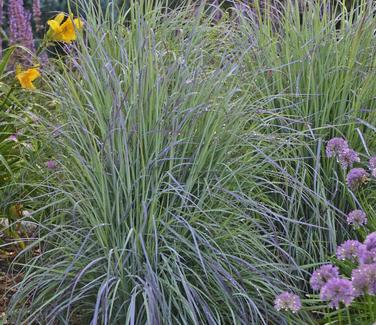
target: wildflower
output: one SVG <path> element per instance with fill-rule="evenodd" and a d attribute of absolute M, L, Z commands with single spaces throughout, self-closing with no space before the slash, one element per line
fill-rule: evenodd
<path fill-rule="evenodd" d="M 376 263 L 376 232 L 374 232 L 370 234 L 365 238 L 364 245 L 360 246 L 359 259 L 360 264 L 371 264 Z"/>
<path fill-rule="evenodd" d="M 370 251 L 376 251 L 376 232 L 371 232 L 366 238 L 364 242 L 364 244 L 367 250 Z"/>
<path fill-rule="evenodd" d="M 9 41 L 11 45 L 21 45 L 33 52 L 35 51 L 34 42 L 31 24 L 31 14 L 24 9 L 24 0 L 10 0 L 8 6 L 9 28 Z M 30 58 L 27 58 L 26 62 L 30 62 Z M 23 53 L 18 56 L 25 56 L 25 53 Z"/>
<path fill-rule="evenodd" d="M 48 38 L 54 41 L 59 41 L 67 43 L 70 43 L 78 38 L 75 30 L 79 31 L 83 28 L 83 24 L 82 20 L 78 18 L 74 19 L 70 16 L 65 20 L 65 13 L 59 13 L 54 19 L 47 22 L 50 28 L 47 34 Z"/>
<path fill-rule="evenodd" d="M 294 313 L 299 311 L 302 307 L 300 297 L 295 294 L 288 292 L 284 292 L 282 293 L 276 297 L 274 304 L 275 304 L 275 309 L 278 311 L 282 310 L 291 311 Z"/>
<path fill-rule="evenodd" d="M 347 176 L 347 183 L 351 190 L 356 190 L 361 186 L 367 182 L 368 178 L 368 173 L 362 168 L 354 168 L 350 170 Z"/>
<path fill-rule="evenodd" d="M 324 301 L 329 301 L 329 306 L 333 308 L 339 308 L 340 302 L 348 306 L 351 304 L 355 296 L 355 292 L 353 287 L 351 281 L 346 279 L 336 278 L 331 278 L 322 288 L 320 294 L 320 299 Z"/>
<path fill-rule="evenodd" d="M 371 157 L 369 161 L 369 168 L 373 177 L 376 177 L 376 156 L 372 157 Z"/>
<path fill-rule="evenodd" d="M 35 23 L 36 31 L 38 32 L 42 30 L 41 18 L 42 14 L 41 13 L 41 9 L 40 0 L 33 0 L 32 8 L 33 14 L 33 18 Z"/>
<path fill-rule="evenodd" d="M 358 261 L 360 250 L 360 249 L 362 245 L 359 241 L 355 240 L 347 240 L 341 245 L 337 248 L 337 252 L 336 254 L 338 259 L 343 260 L 347 260 L 355 262 Z"/>
<path fill-rule="evenodd" d="M 338 267 L 329 264 L 322 266 L 318 269 L 314 271 L 311 277 L 310 282 L 311 286 L 313 290 L 320 290 L 330 279 L 339 277 L 339 272 Z"/>
<path fill-rule="evenodd" d="M 348 145 L 347 141 L 342 138 L 341 138 L 335 137 L 337 138 L 332 138 L 332 139 L 328 141 L 328 143 L 326 147 L 326 154 L 328 158 L 338 156 L 340 152 L 341 152 L 345 149 L 348 149 Z"/>
<path fill-rule="evenodd" d="M 13 134 L 9 136 L 8 139 L 9 141 L 18 142 L 17 134 Z"/>
<path fill-rule="evenodd" d="M 355 162 L 360 162 L 360 159 L 358 155 L 354 150 L 349 148 L 346 148 L 339 152 L 338 156 L 338 160 L 340 163 L 343 169 L 347 169 L 349 167 L 351 168 Z"/>
<path fill-rule="evenodd" d="M 371 264 L 376 263 L 376 250 L 371 251 L 366 248 L 366 245 L 362 245 L 359 249 L 359 263 L 362 264 Z"/>
<path fill-rule="evenodd" d="M 58 165 L 56 161 L 52 160 L 49 160 L 46 162 L 46 166 L 47 168 L 52 170 L 57 168 Z"/>
<path fill-rule="evenodd" d="M 357 269 L 352 270 L 352 282 L 356 295 L 361 295 L 365 294 L 374 295 L 376 294 L 376 263 L 371 264 L 366 264 L 362 265 Z"/>
<path fill-rule="evenodd" d="M 366 224 L 367 222 L 367 217 L 364 211 L 358 209 L 350 212 L 347 216 L 347 223 L 356 227 L 359 227 Z"/>
<path fill-rule="evenodd" d="M 33 81 L 40 77 L 40 73 L 38 69 L 36 68 L 30 68 L 25 71 L 23 71 L 19 69 L 18 70 L 16 73 L 16 77 L 20 83 L 21 87 L 27 89 L 35 89 L 35 86 L 33 85 Z"/>

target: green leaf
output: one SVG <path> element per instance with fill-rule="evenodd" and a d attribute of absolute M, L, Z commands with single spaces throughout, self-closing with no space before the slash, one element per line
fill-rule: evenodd
<path fill-rule="evenodd" d="M 0 76 L 2 76 L 9 62 L 11 56 L 15 50 L 15 47 L 10 47 L 5 50 L 4 51 L 4 55 L 0 62 Z"/>

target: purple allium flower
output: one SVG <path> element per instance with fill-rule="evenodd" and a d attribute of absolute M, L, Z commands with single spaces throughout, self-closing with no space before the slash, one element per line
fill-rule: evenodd
<path fill-rule="evenodd" d="M 327 157 L 334 157 L 339 155 L 344 149 L 348 149 L 348 145 L 347 141 L 342 138 L 335 137 L 337 138 L 332 138 L 332 139 L 328 141 L 326 148 L 326 153 Z"/>
<path fill-rule="evenodd" d="M 21 45 L 25 47 L 31 51 L 31 52 L 35 52 L 34 43 L 31 24 L 31 14 L 24 9 L 24 0 L 10 0 L 8 6 L 9 30 L 9 40 L 11 45 Z M 18 55 L 22 56 L 27 62 L 31 60 L 23 51 L 18 53 Z"/>
<path fill-rule="evenodd" d="M 326 264 L 328 265 L 323 265 L 318 269 L 314 271 L 312 275 L 310 280 L 310 284 L 313 290 L 320 290 L 330 279 L 339 277 L 339 268 L 331 264 Z"/>
<path fill-rule="evenodd" d="M 350 212 L 347 216 L 347 223 L 356 227 L 359 227 L 364 225 L 367 224 L 367 217 L 364 211 L 358 209 Z"/>
<path fill-rule="evenodd" d="M 8 139 L 9 141 L 18 142 L 17 134 L 13 134 L 9 136 Z"/>
<path fill-rule="evenodd" d="M 33 18 L 35 25 L 37 33 L 38 32 L 42 30 L 41 18 L 42 14 L 41 13 L 41 9 L 40 0 L 33 0 L 32 9 L 33 14 Z"/>
<path fill-rule="evenodd" d="M 50 160 L 46 162 L 46 166 L 47 168 L 52 170 L 57 168 L 58 165 L 56 161 L 52 160 Z"/>
<path fill-rule="evenodd" d="M 360 159 L 358 155 L 354 150 L 349 148 L 346 148 L 339 152 L 338 156 L 338 160 L 341 165 L 343 169 L 347 169 L 349 167 L 351 168 L 355 162 L 360 162 Z"/>
<path fill-rule="evenodd" d="M 339 309 L 340 302 L 348 306 L 351 304 L 355 296 L 354 289 L 350 280 L 339 278 L 331 278 L 322 288 L 320 294 L 320 299 L 324 301 L 328 301 L 330 307 Z"/>
<path fill-rule="evenodd" d="M 376 263 L 376 250 L 367 250 L 366 245 L 362 245 L 359 249 L 359 263 L 362 264 L 371 264 Z"/>
<path fill-rule="evenodd" d="M 362 168 L 354 168 L 350 170 L 347 176 L 347 183 L 351 190 L 356 190 L 361 186 L 367 182 L 368 178 L 368 173 Z"/>
<path fill-rule="evenodd" d="M 291 311 L 294 313 L 299 311 L 302 307 L 300 297 L 295 294 L 288 292 L 284 292 L 282 293 L 276 297 L 274 304 L 275 304 L 275 309 L 278 311 L 282 310 Z"/>
<path fill-rule="evenodd" d="M 365 246 L 368 251 L 376 251 L 376 232 L 369 233 L 365 240 L 364 243 Z"/>
<path fill-rule="evenodd" d="M 338 259 L 343 260 L 347 260 L 355 262 L 358 261 L 360 251 L 360 247 L 362 247 L 362 245 L 359 241 L 355 240 L 347 240 L 341 245 L 337 248 L 337 252 L 336 254 Z"/>
<path fill-rule="evenodd" d="M 360 264 L 371 264 L 376 263 L 376 232 L 373 232 L 368 235 L 365 240 L 363 245 L 360 248 L 359 256 L 359 260 Z"/>
<path fill-rule="evenodd" d="M 352 282 L 356 295 L 361 295 L 365 294 L 374 295 L 376 294 L 376 263 L 371 264 L 366 264 L 362 265 L 357 269 L 352 270 Z"/>
<path fill-rule="evenodd" d="M 376 156 L 372 157 L 371 157 L 369 161 L 369 168 L 371 173 L 373 177 L 376 177 Z"/>

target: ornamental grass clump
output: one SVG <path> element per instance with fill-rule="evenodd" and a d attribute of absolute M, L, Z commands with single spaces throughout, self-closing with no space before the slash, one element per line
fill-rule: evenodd
<path fill-rule="evenodd" d="M 252 104 L 249 93 L 242 90 L 239 52 L 227 45 L 218 50 L 218 43 L 231 25 L 214 25 L 201 8 L 184 7 L 168 13 L 148 1 L 133 2 L 131 8 L 120 9 L 110 4 L 103 13 L 92 2 L 80 1 L 85 13 L 85 40 L 77 35 L 76 54 L 69 62 L 46 74 L 51 95 L 59 104 L 59 136 L 45 135 L 57 166 L 48 172 L 49 203 L 44 212 L 47 216 L 41 225 L 41 238 L 28 247 L 25 254 L 39 248 L 42 253 L 28 262 L 24 270 L 25 276 L 13 298 L 9 315 L 15 323 L 54 322 L 93 324 L 251 324 L 282 323 L 284 317 L 273 308 L 275 293 L 287 290 L 304 277 L 304 272 L 289 253 L 289 249 L 300 250 L 299 246 L 283 236 L 276 238 L 273 230 L 283 228 L 288 216 L 286 211 L 275 205 L 265 190 L 284 192 L 268 181 L 270 159 L 279 155 L 279 143 L 272 148 L 262 146 L 269 141 L 260 128 L 270 119 L 259 113 L 260 104 Z M 309 320 L 305 311 L 293 315 L 294 320 Z M 51 120 L 45 120 L 50 129 L 56 129 Z M 178 37 L 175 31 L 183 27 Z"/>

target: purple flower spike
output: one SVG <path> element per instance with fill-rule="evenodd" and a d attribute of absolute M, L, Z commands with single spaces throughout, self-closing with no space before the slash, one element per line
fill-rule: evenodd
<path fill-rule="evenodd" d="M 337 138 L 332 138 L 332 139 L 328 141 L 326 148 L 326 153 L 327 157 L 334 157 L 339 155 L 344 149 L 348 149 L 348 145 L 347 141 L 342 138 L 335 137 Z"/>
<path fill-rule="evenodd" d="M 338 259 L 343 260 L 348 260 L 353 262 L 357 262 L 359 258 L 360 250 L 362 246 L 362 245 L 359 241 L 355 240 L 347 240 L 341 245 L 337 248 L 337 252 L 336 254 Z"/>
<path fill-rule="evenodd" d="M 351 190 L 355 190 L 359 189 L 362 185 L 366 183 L 368 179 L 368 173 L 362 168 L 354 168 L 350 170 L 347 176 L 347 183 L 349 187 Z"/>
<path fill-rule="evenodd" d="M 371 173 L 373 177 L 376 177 L 376 156 L 372 157 L 371 157 L 369 161 L 369 168 Z"/>
<path fill-rule="evenodd" d="M 42 30 L 41 15 L 42 17 L 41 9 L 40 0 L 33 0 L 32 9 L 34 22 L 35 22 L 36 31 L 38 32 Z"/>
<path fill-rule="evenodd" d="M 355 162 L 360 162 L 360 159 L 358 155 L 354 150 L 349 148 L 346 148 L 339 152 L 338 156 L 338 160 L 340 163 L 343 169 L 347 169 L 349 167 L 351 168 Z"/>
<path fill-rule="evenodd" d="M 291 311 L 294 313 L 298 312 L 300 310 L 302 306 L 301 302 L 300 297 L 295 294 L 288 292 L 284 292 L 282 293 L 276 297 L 274 304 L 275 304 L 275 309 L 278 311 L 282 310 Z"/>
<path fill-rule="evenodd" d="M 310 280 L 310 284 L 313 290 L 320 290 L 330 279 L 339 277 L 339 270 L 336 266 L 329 264 L 322 266 L 318 269 L 314 271 L 312 275 Z"/>
<path fill-rule="evenodd" d="M 9 28 L 9 39 L 10 45 L 21 45 L 25 47 L 31 51 L 31 52 L 35 52 L 34 42 L 31 24 L 31 14 L 24 9 L 24 0 L 10 0 L 8 6 Z M 23 51 L 18 51 L 17 56 L 20 56 L 23 60 L 27 62 L 31 61 L 31 58 Z"/>
<path fill-rule="evenodd" d="M 57 168 L 58 165 L 56 161 L 52 160 L 50 160 L 46 162 L 46 166 L 47 168 L 52 170 Z"/>
<path fill-rule="evenodd" d="M 352 302 L 355 296 L 355 292 L 353 287 L 351 281 L 346 279 L 336 278 L 331 278 L 322 288 L 320 294 L 320 299 L 324 301 L 328 301 L 330 307 L 338 309 L 342 302 L 345 306 L 349 306 Z"/>
<path fill-rule="evenodd" d="M 350 212 L 347 217 L 347 223 L 350 225 L 352 225 L 357 228 L 367 224 L 367 217 L 364 211 L 360 210 L 354 210 Z"/>
<path fill-rule="evenodd" d="M 362 265 L 357 269 L 352 270 L 352 282 L 355 292 L 357 296 L 365 294 L 376 295 L 376 263 L 372 264 L 368 264 Z"/>

